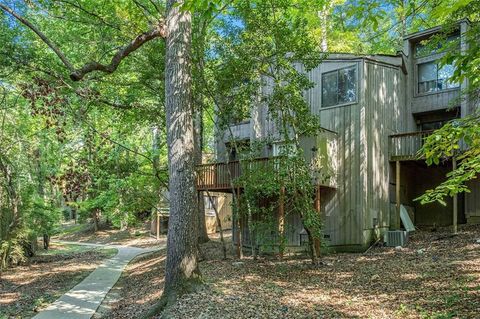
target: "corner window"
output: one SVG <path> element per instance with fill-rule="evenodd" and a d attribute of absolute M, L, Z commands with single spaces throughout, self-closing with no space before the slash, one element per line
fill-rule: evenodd
<path fill-rule="evenodd" d="M 452 88 L 456 88 L 459 87 L 459 84 L 451 81 L 450 80 L 453 75 L 454 71 L 454 67 L 448 64 L 441 66 L 435 61 L 419 64 L 418 65 L 418 93 L 423 93 L 434 92 Z"/>
<path fill-rule="evenodd" d="M 322 74 L 322 107 L 326 107 L 344 104 L 354 102 L 356 101 L 357 89 L 356 65 L 351 67 L 345 68 Z"/>

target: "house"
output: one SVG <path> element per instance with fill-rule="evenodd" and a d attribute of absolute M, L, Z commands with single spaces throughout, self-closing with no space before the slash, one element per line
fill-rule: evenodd
<path fill-rule="evenodd" d="M 317 136 L 302 138 L 302 146 L 307 162 L 317 156 L 314 151 L 323 149 L 322 159 L 327 162 L 331 175 L 319 179 L 317 196 L 320 213 L 324 221 L 324 241 L 335 250 L 362 251 L 387 230 L 400 229 L 399 204 L 406 206 L 416 226 L 446 226 L 452 224 L 453 216 L 458 216 L 458 223 L 479 221 L 480 217 L 480 183 L 477 179 L 470 184 L 472 192 L 447 200 L 447 205 L 433 204 L 422 205 L 414 199 L 443 181 L 446 173 L 452 170 L 452 162 L 449 158 L 437 166 L 428 166 L 416 156 L 425 137 L 448 121 L 469 115 L 475 106 L 468 99 L 460 99 L 460 91 L 468 87 L 468 82 L 454 83 L 448 80 L 453 72 L 453 66 L 447 65 L 440 68 L 437 62 L 442 54 L 423 45 L 422 41 L 439 32 L 442 28 L 438 27 L 409 35 L 404 40 L 403 50 L 396 55 L 371 55 L 331 54 L 316 68 L 306 73 L 315 86 L 304 94 L 313 114 L 317 115 L 324 130 Z M 266 106 L 258 105 L 252 110 L 250 119 L 232 125 L 224 132 L 217 132 L 216 149 L 216 163 L 200 167 L 197 187 L 199 191 L 207 190 L 225 193 L 242 192 L 231 187 L 231 180 L 242 174 L 235 149 L 229 149 L 229 141 L 233 139 L 247 147 L 256 140 L 273 139 L 278 135 L 275 123 L 268 119 Z M 292 226 L 287 234 L 287 246 L 298 247 L 304 243 L 304 230 L 298 216 L 289 216 L 285 222 Z M 456 30 L 451 33 L 450 40 L 461 38 L 461 51 L 468 45 L 463 36 L 469 26 L 469 21 L 460 21 Z M 277 155 L 281 142 L 263 150 L 264 161 Z"/>
<path fill-rule="evenodd" d="M 205 214 L 205 221 L 207 233 L 212 234 L 218 232 L 221 226 L 222 230 L 228 230 L 232 228 L 232 212 L 231 208 L 232 204 L 232 198 L 228 193 L 216 192 L 203 192 L 199 198 L 203 202 Z M 169 195 L 168 191 L 162 191 L 159 208 L 152 210 L 152 217 L 149 225 L 151 234 L 159 236 L 160 234 L 167 233 L 169 216 Z M 216 214 L 218 214 L 218 220 L 216 215 Z"/>

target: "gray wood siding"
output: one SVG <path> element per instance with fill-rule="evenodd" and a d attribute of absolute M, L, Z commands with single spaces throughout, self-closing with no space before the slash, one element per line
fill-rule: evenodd
<path fill-rule="evenodd" d="M 468 223 L 469 219 L 473 217 L 480 219 L 480 179 L 479 181 L 480 176 L 477 176 L 477 179 L 469 182 L 468 186 L 471 192 L 465 194 L 465 215 Z"/>
<path fill-rule="evenodd" d="M 425 94 L 423 95 L 414 96 L 412 100 L 412 112 L 417 113 L 440 110 L 452 107 L 460 104 L 459 95 L 459 89 L 453 89 L 442 92 Z"/>
<path fill-rule="evenodd" d="M 379 63 L 358 61 L 354 62 L 358 65 L 358 85 L 357 102 L 350 105 L 321 109 L 321 73 L 351 65 L 352 61 L 332 63 L 319 67 L 309 73 L 309 79 L 318 84 L 305 95 L 311 107 L 312 112 L 320 117 L 321 126 L 338 133 L 338 150 L 337 154 L 338 170 L 338 187 L 335 192 L 322 194 L 322 210 L 325 215 L 325 234 L 330 237 L 330 243 L 334 246 L 367 245 L 371 238 L 371 233 L 374 227 L 374 217 L 379 228 L 387 229 L 389 225 L 389 178 L 388 135 L 400 132 L 411 125 L 412 119 L 411 113 L 404 112 L 405 100 L 404 75 L 400 68 Z"/>
<path fill-rule="evenodd" d="M 375 218 L 377 226 L 383 230 L 389 228 L 390 202 L 389 193 L 390 169 L 388 153 L 388 135 L 403 131 L 414 125 L 413 117 L 409 106 L 406 106 L 405 87 L 405 75 L 399 66 L 394 66 L 359 58 L 355 59 L 326 61 L 316 68 L 306 73 L 315 86 L 304 94 L 312 113 L 318 116 L 322 127 L 337 133 L 336 152 L 334 159 L 337 167 L 337 186 L 335 190 L 323 189 L 321 195 L 321 209 L 324 216 L 324 233 L 330 246 L 365 247 L 370 242 Z M 321 83 L 322 73 L 351 66 L 357 66 L 357 100 L 350 104 L 325 108 L 321 108 Z M 252 127 L 257 126 L 255 137 L 272 138 L 279 137 L 274 123 L 268 119 L 268 113 L 264 105 L 260 110 L 256 110 L 253 118 L 258 124 L 252 123 Z M 298 220 L 289 220 L 293 227 L 288 232 L 288 244 L 298 244 L 299 232 L 304 228 Z M 257 121 L 264 124 L 259 126 Z"/>
<path fill-rule="evenodd" d="M 375 225 L 382 229 L 388 229 L 390 212 L 389 183 L 389 173 L 390 167 L 388 150 L 389 140 L 388 136 L 399 131 L 408 126 L 409 119 L 403 110 L 405 97 L 404 92 L 404 75 L 400 69 L 376 63 L 366 62 L 365 67 L 366 80 L 365 91 L 365 136 L 361 136 L 366 142 L 367 156 L 365 163 L 367 167 L 366 192 L 367 197 L 363 220 L 364 238 L 366 244 L 370 239 Z"/>
<path fill-rule="evenodd" d="M 325 218 L 324 231 L 333 246 L 343 246 L 362 245 L 362 199 L 364 195 L 364 189 L 361 185 L 364 178 L 360 165 L 361 154 L 364 150 L 360 137 L 361 115 L 364 110 L 364 105 L 361 101 L 362 97 L 362 60 L 344 61 L 326 62 L 308 74 L 311 81 L 317 83 L 315 87 L 308 91 L 305 95 L 313 113 L 319 116 L 321 126 L 338 134 L 338 148 L 337 157 L 338 173 L 337 177 L 338 187 L 335 191 L 324 194 L 321 199 L 321 208 Z M 356 103 L 337 107 L 321 108 L 321 73 L 357 64 L 358 85 Z"/>

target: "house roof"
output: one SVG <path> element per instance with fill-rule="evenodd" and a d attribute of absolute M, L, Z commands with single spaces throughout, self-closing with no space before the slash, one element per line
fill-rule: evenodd
<path fill-rule="evenodd" d="M 405 62 L 403 57 L 403 53 L 399 52 L 397 55 L 383 54 L 363 54 L 341 53 L 331 53 L 326 57 L 322 63 L 330 61 L 338 61 L 359 60 L 361 59 L 372 62 L 385 64 L 396 67 L 405 68 Z"/>
<path fill-rule="evenodd" d="M 444 27 L 445 26 L 436 26 L 431 28 L 420 31 L 406 35 L 403 40 L 421 40 L 428 37 L 433 34 L 440 32 Z M 471 23 L 469 19 L 467 18 L 463 18 L 465 19 L 457 20 L 456 24 L 458 27 L 461 23 L 465 23 L 469 24 Z"/>

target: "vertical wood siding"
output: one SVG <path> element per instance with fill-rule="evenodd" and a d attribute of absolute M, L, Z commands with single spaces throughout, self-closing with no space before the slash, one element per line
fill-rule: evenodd
<path fill-rule="evenodd" d="M 363 221 L 364 239 L 366 243 L 370 240 L 375 226 L 381 229 L 387 229 L 389 225 L 390 206 L 389 189 L 389 140 L 388 136 L 404 129 L 408 124 L 408 118 L 402 115 L 406 113 L 403 109 L 404 103 L 403 73 L 399 68 L 368 62 L 365 64 L 366 82 L 365 91 L 366 99 L 365 140 L 367 152 L 367 177 L 366 194 L 367 198 Z"/>
<path fill-rule="evenodd" d="M 311 108 L 312 113 L 319 116 L 321 126 L 338 133 L 338 146 L 337 159 L 338 171 L 337 182 L 338 188 L 333 192 L 325 193 L 321 200 L 321 208 L 325 218 L 325 234 L 329 237 L 330 245 L 337 246 L 350 246 L 362 244 L 362 199 L 364 195 L 364 190 L 361 186 L 362 174 L 360 163 L 362 148 L 360 136 L 361 115 L 364 109 L 362 101 L 363 78 L 362 60 L 355 61 L 325 62 L 317 68 L 309 72 L 309 79 L 317 85 L 306 93 L 306 98 Z M 349 66 L 357 66 L 357 99 L 356 103 L 348 105 L 321 109 L 321 81 L 322 73 Z"/>
<path fill-rule="evenodd" d="M 480 176 L 477 176 L 477 179 L 469 182 L 468 186 L 471 192 L 465 194 L 465 215 L 467 219 L 467 223 L 470 222 L 470 223 L 475 222 L 480 222 L 480 179 L 479 181 Z"/>

